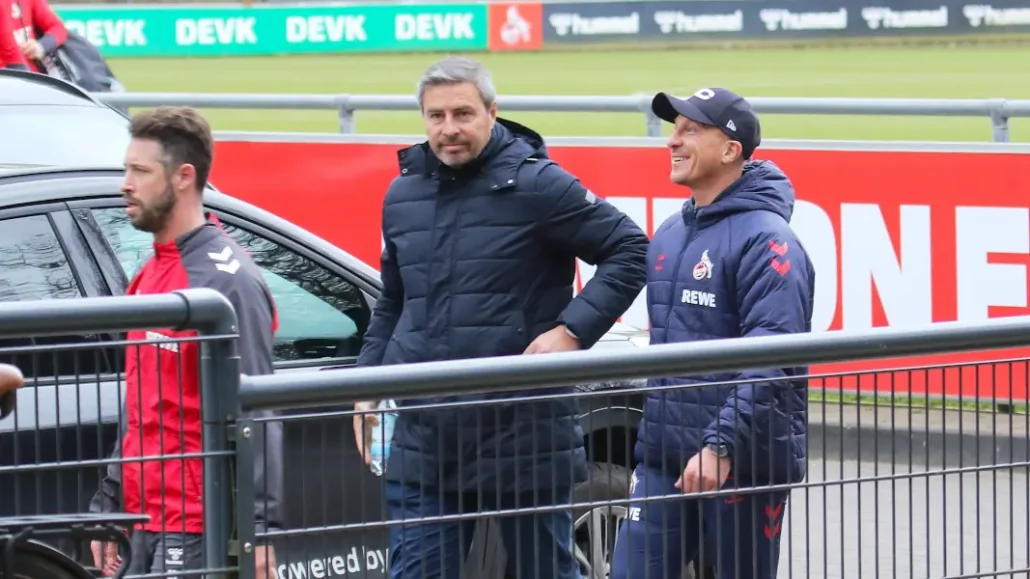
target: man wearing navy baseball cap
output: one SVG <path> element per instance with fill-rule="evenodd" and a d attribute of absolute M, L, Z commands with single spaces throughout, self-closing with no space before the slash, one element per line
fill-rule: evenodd
<path fill-rule="evenodd" d="M 786 367 L 650 380 L 635 450 L 637 466 L 631 479 L 630 500 L 667 495 L 685 495 L 683 500 L 633 503 L 618 535 L 610 579 L 678 579 L 692 560 L 701 568 L 715 567 L 716 576 L 740 579 L 773 579 L 777 572 L 781 526 L 788 494 L 782 490 L 733 494 L 734 488 L 797 483 L 806 476 L 807 367 Z M 773 162 L 750 160 L 761 141 L 760 123 L 747 100 L 722 88 L 702 88 L 685 100 L 661 92 L 652 101 L 653 114 L 674 126 L 668 141 L 671 181 L 690 188 L 693 196 L 658 228 L 649 247 L 647 292 L 652 344 L 803 333 L 811 331 L 815 273 L 807 254 L 789 225 L 796 196 L 790 181 Z M 690 495 L 727 489 L 724 494 L 698 499 Z"/>
<path fill-rule="evenodd" d="M 739 144 L 740 159 L 745 160 L 750 159 L 761 142 L 760 123 L 747 100 L 728 90 L 719 88 L 702 88 L 685 100 L 676 98 L 664 93 L 657 94 L 652 101 L 652 111 L 659 118 L 676 126 L 678 116 L 694 124 L 718 129 L 730 140 Z"/>

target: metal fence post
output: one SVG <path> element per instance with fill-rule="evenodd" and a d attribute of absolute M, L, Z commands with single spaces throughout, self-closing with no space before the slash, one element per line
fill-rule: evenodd
<path fill-rule="evenodd" d="M 343 134 L 351 134 L 356 131 L 355 124 L 355 112 L 350 103 L 351 98 L 350 95 L 339 95 L 335 98 L 338 114 L 339 132 Z"/>
<path fill-rule="evenodd" d="M 240 505 L 237 509 L 236 515 L 239 575 L 240 579 L 252 579 L 257 576 L 253 554 L 256 545 L 255 528 L 255 514 L 252 507 L 255 503 L 254 471 L 255 467 L 254 430 L 258 425 L 251 419 L 242 417 L 236 422 L 236 504 Z"/>
<path fill-rule="evenodd" d="M 237 350 L 238 327 L 236 314 L 231 307 L 198 331 L 203 336 L 219 336 L 219 339 L 207 340 L 200 342 L 200 376 L 203 450 L 204 454 L 204 527 L 206 568 L 223 570 L 208 576 L 229 578 L 229 574 L 224 570 L 229 567 L 233 513 L 233 490 L 230 458 L 231 426 L 235 420 L 238 406 L 237 398 L 240 380 L 240 362 Z M 191 312 L 205 305 L 193 302 L 187 297 Z"/>
<path fill-rule="evenodd" d="M 636 95 L 639 99 L 638 109 L 645 115 L 646 123 L 646 136 L 651 137 L 662 137 L 662 120 L 655 116 L 651 108 L 651 104 L 653 99 L 653 95 L 649 95 L 645 93 L 637 93 Z"/>
<path fill-rule="evenodd" d="M 990 116 L 992 124 L 993 138 L 994 142 L 1010 142 L 1009 118 L 1005 111 L 1006 99 L 989 99 Z"/>

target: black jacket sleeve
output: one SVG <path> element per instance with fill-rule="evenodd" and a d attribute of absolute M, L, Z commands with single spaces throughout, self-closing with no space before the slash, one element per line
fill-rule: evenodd
<path fill-rule="evenodd" d="M 183 264 L 189 274 L 189 287 L 206 287 L 220 292 L 229 300 L 236 312 L 239 332 L 238 349 L 241 373 L 245 375 L 264 375 L 273 373 L 275 320 L 274 301 L 260 269 L 246 252 L 237 245 L 227 235 L 212 236 L 206 244 L 183 256 Z M 257 532 L 283 527 L 284 474 L 283 467 L 283 421 L 274 419 L 255 423 L 252 436 L 254 446 L 255 502 L 253 506 Z M 240 262 L 237 268 L 229 270 L 217 268 L 213 258 L 229 246 L 235 259 Z M 249 418 L 275 418 L 277 413 L 270 411 L 249 413 Z"/>
<path fill-rule="evenodd" d="M 100 486 L 89 504 L 89 513 L 106 513 L 119 512 L 123 510 L 120 462 L 107 465 L 106 474 L 101 481 Z M 110 459 L 120 459 L 120 438 L 111 455 Z"/>
<path fill-rule="evenodd" d="M 737 299 L 742 337 L 761 337 L 810 332 L 814 293 L 814 272 L 806 255 L 790 229 L 784 224 L 781 230 L 762 232 L 749 241 L 736 273 L 739 292 Z M 738 464 L 757 465 L 756 460 L 767 461 L 771 469 L 784 469 L 790 458 L 775 455 L 791 449 L 792 423 L 798 411 L 806 410 L 806 391 L 794 387 L 792 380 L 807 374 L 807 367 L 740 371 L 734 379 L 741 381 L 733 389 L 716 417 L 704 432 L 704 443 L 709 444 L 726 443 Z M 783 255 L 770 252 L 770 244 L 782 248 Z M 771 264 L 772 257 L 788 267 L 778 268 Z M 761 449 L 765 454 L 755 456 L 755 449 Z"/>
<path fill-rule="evenodd" d="M 107 466 L 105 475 L 100 482 L 100 487 L 91 500 L 89 506 L 89 513 L 109 513 L 124 511 L 121 472 L 121 462 L 113 462 Z M 121 459 L 121 443 L 126 432 L 127 409 L 123 407 L 119 420 L 118 438 L 115 446 L 109 458 L 113 460 Z"/>
<path fill-rule="evenodd" d="M 221 290 L 231 302 L 237 314 L 239 326 L 238 350 L 240 355 L 241 371 L 244 375 L 260 375 L 273 373 L 274 315 L 270 294 L 258 270 L 255 275 L 238 280 L 229 288 Z M 284 475 L 283 454 L 283 425 L 281 419 L 256 422 L 253 430 L 255 489 L 254 512 L 257 532 L 283 528 Z M 249 418 L 274 418 L 277 414 L 271 410 L 250 413 Z"/>
<path fill-rule="evenodd" d="M 629 308 L 646 283 L 646 256 L 649 243 L 648 237 L 629 217 L 584 187 L 579 180 L 555 164 L 548 164 L 539 172 L 536 189 L 543 197 L 544 216 L 541 225 L 547 239 L 587 263 L 598 266 L 594 276 L 564 310 L 559 319 L 579 340 L 583 349 L 594 345 Z"/>
<path fill-rule="evenodd" d="M 16 391 L 10 391 L 0 395 L 0 419 L 4 418 L 14 410 L 16 405 Z"/>
<path fill-rule="evenodd" d="M 396 249 L 386 232 L 389 231 L 384 203 L 382 228 L 385 246 L 381 255 L 381 270 L 382 292 L 375 305 L 372 316 L 357 362 L 357 366 L 377 366 L 382 364 L 386 348 L 395 329 L 403 308 L 404 292 L 402 280 L 397 262 Z"/>

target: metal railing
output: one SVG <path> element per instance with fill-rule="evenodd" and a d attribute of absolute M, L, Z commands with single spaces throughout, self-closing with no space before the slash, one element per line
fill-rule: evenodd
<path fill-rule="evenodd" d="M 410 539 L 421 525 L 481 522 L 465 536 L 505 536 L 505 520 L 572 511 L 575 532 L 594 536 L 575 550 L 584 575 L 601 578 L 610 550 L 599 544 L 597 525 L 622 523 L 639 515 L 639 510 L 678 498 L 674 489 L 646 491 L 644 497 L 611 490 L 636 486 L 631 474 L 636 421 L 612 429 L 612 420 L 599 418 L 611 409 L 644 405 L 640 390 L 578 392 L 538 391 L 544 388 L 662 376 L 731 375 L 742 370 L 1001 348 L 1028 344 L 1030 318 L 993 320 L 982 324 L 946 323 L 923 329 L 889 329 L 664 345 L 645 348 L 429 363 L 320 372 L 301 375 L 244 377 L 239 398 L 243 411 L 270 410 L 302 411 L 291 421 L 345 419 L 354 413 L 317 410 L 356 401 L 393 398 L 411 401 L 398 418 L 420 433 L 439 433 L 444 424 L 476 425 L 459 431 L 476 450 L 456 451 L 450 472 L 475 472 L 477 504 L 471 508 L 429 506 L 416 523 L 397 494 L 404 487 L 363 482 L 356 490 L 368 507 L 359 521 L 326 521 L 333 517 L 319 514 L 300 528 L 269 532 L 265 539 L 310 545 L 330 534 L 329 545 L 367 545 L 354 537 L 390 530 Z M 865 407 L 808 402 L 808 482 L 796 473 L 749 481 L 743 475 L 723 489 L 695 494 L 725 504 L 790 495 L 800 511 L 786 527 L 781 517 L 764 532 L 778 534 L 782 526 L 790 555 L 777 565 L 791 577 L 796 566 L 805 577 L 835 577 L 854 564 L 833 553 L 841 549 L 857 558 L 860 577 L 863 561 L 893 575 L 933 577 L 1005 576 L 1030 571 L 1030 561 L 1018 554 L 1030 535 L 1030 521 L 1021 514 L 1013 520 L 1004 504 L 994 505 L 992 514 L 970 516 L 960 509 L 958 526 L 977 529 L 966 534 L 924 537 L 922 529 L 951 504 L 930 504 L 936 492 L 950 493 L 948 501 L 981 501 L 980 490 L 1022 509 L 1023 488 L 990 481 L 1002 471 L 1018 478 L 1030 463 L 1027 416 L 986 414 L 980 410 L 950 411 L 943 407 Z M 555 422 L 556 405 L 573 400 L 583 406 L 584 430 L 594 433 L 587 452 L 603 480 L 586 479 L 587 490 L 548 500 L 529 478 L 524 484 L 540 494 L 535 504 L 517 505 L 505 500 L 499 482 L 476 471 L 476 452 L 493 452 L 498 439 L 523 439 L 522 449 L 548 449 L 547 434 L 533 434 L 541 424 Z M 918 561 L 897 556 L 885 561 L 878 532 L 872 541 L 861 535 L 856 554 L 852 525 L 838 517 L 861 516 L 862 501 L 881 512 L 872 524 L 890 526 L 892 537 L 901 534 L 890 516 L 900 517 L 906 506 L 894 493 L 889 504 L 878 504 L 882 485 L 907 487 L 924 499 L 925 514 L 911 515 L 904 533 L 911 551 L 923 540 L 924 555 Z M 388 466 L 423 498 L 437 493 L 441 505 L 457 495 L 447 467 L 416 466 L 430 449 L 463 448 L 460 434 L 443 435 L 417 449 L 411 438 L 394 440 L 394 454 L 415 453 L 414 463 L 402 458 Z M 482 546 L 484 540 L 473 538 L 465 564 L 484 566 L 468 576 L 492 576 L 499 565 L 513 575 L 512 558 L 525 565 L 522 576 L 539 576 L 539 558 L 558 557 L 549 549 L 535 555 L 514 544 Z M 723 398 L 741 383 L 702 383 L 662 390 L 673 398 L 677 390 L 718 391 Z M 771 446 L 766 457 L 753 454 L 743 472 L 759 473 L 763 461 L 778 462 L 785 456 Z M 983 530 L 1001 517 L 1008 518 L 1009 545 L 998 551 L 1006 536 Z M 398 557 L 417 576 L 426 560 L 418 553 Z M 994 545 L 994 560 L 964 550 L 972 545 Z M 998 363 L 996 371 L 1025 371 L 1027 360 Z M 855 460 L 873 461 L 874 475 L 844 466 Z M 704 568 L 719 567 L 704 549 L 692 563 Z M 937 481 L 971 476 L 977 479 L 937 490 Z M 544 421 L 516 426 L 510 417 L 521 413 Z M 488 396 L 472 403 L 440 399 L 457 395 Z M 838 476 L 825 466 L 827 460 L 840 460 Z M 388 512 L 382 514 L 378 492 L 387 494 Z M 809 553 L 822 547 L 822 570 Z M 246 461 L 240 462 L 241 481 L 249 481 Z M 312 504 L 327 504 L 324 496 L 308 496 Z M 555 467 L 549 476 L 561 477 L 563 467 Z M 655 402 L 649 411 L 659 411 L 665 402 Z M 804 513 L 819 522 L 814 531 Z M 306 573 L 303 560 L 293 576 Z M 742 564 L 761 564 L 741 555 Z M 506 400 L 495 398 L 502 393 L 516 393 Z M 787 415 L 792 402 L 781 398 Z M 834 536 L 833 545 L 826 545 L 824 535 Z M 808 500 L 822 494 L 822 504 Z M 947 557 L 936 561 L 935 549 Z M 500 528 L 487 533 L 482 525 Z M 249 491 L 241 486 L 241 500 Z"/>
<path fill-rule="evenodd" d="M 202 515 L 204 534 L 192 550 L 202 550 L 212 577 L 222 577 L 231 570 L 229 555 L 233 517 L 232 502 L 230 431 L 236 408 L 235 393 L 240 375 L 236 357 L 237 319 L 231 303 L 221 294 L 211 289 L 189 289 L 166 294 L 0 303 L 0 360 L 18 366 L 27 377 L 26 386 L 16 391 L 16 411 L 0 422 L 0 549 L 15 555 L 5 561 L 16 568 L 14 576 L 39 578 L 40 568 L 22 562 L 40 554 L 24 541 L 41 540 L 65 547 L 80 563 L 92 566 L 91 550 L 80 543 L 84 527 L 93 526 L 84 538 L 109 542 L 135 525 L 131 546 L 124 544 L 120 554 L 130 566 L 134 550 L 137 565 L 155 557 L 139 553 L 144 529 L 155 537 L 153 497 L 143 497 L 146 512 L 134 519 L 117 514 L 127 506 L 122 495 L 125 466 L 132 466 L 139 485 L 150 475 L 163 483 L 179 479 L 166 473 L 193 474 L 191 462 L 204 473 L 193 489 L 183 481 L 174 498 L 161 496 L 162 512 L 194 500 L 187 493 L 206 497 Z M 182 396 L 198 396 L 202 402 L 199 424 L 187 426 L 166 424 L 189 439 L 203 439 L 192 454 L 182 447 L 180 437 L 163 437 L 156 447 L 142 442 L 135 452 L 121 453 L 124 411 L 155 405 L 180 408 L 179 420 L 183 422 Z M 147 375 L 155 400 L 139 394 L 130 408 L 125 383 L 130 351 L 138 358 L 157 356 L 156 364 L 178 379 Z M 84 516 L 94 491 L 104 488 L 113 483 L 104 511 Z M 145 339 L 102 340 L 101 333 L 116 335 L 132 330 L 146 330 Z M 165 560 L 185 546 L 168 543 L 159 557 Z M 181 386 L 193 371 L 197 377 L 196 391 Z M 194 330 L 197 335 L 170 337 L 168 331 Z M 188 344 L 197 358 L 189 362 L 182 355 Z M 75 374 L 73 384 L 61 380 L 62 375 Z M 184 526 L 166 529 L 171 534 Z"/>
<path fill-rule="evenodd" d="M 990 120 L 994 142 L 1009 142 L 1009 119 L 1015 117 L 1030 117 L 1030 100 L 984 99 L 941 99 L 754 97 L 748 99 L 759 114 L 923 116 L 940 117 L 985 117 Z M 243 109 L 338 110 L 340 133 L 354 133 L 356 129 L 356 111 L 414 111 L 419 109 L 414 95 L 194 93 L 93 93 L 94 98 L 115 106 L 150 107 L 165 105 L 184 105 L 202 108 Z M 652 95 L 643 93 L 629 96 L 500 96 L 497 102 L 504 111 L 567 112 L 614 112 L 642 114 L 646 120 L 646 136 L 662 137 L 662 123 L 650 110 Z"/>
<path fill-rule="evenodd" d="M 45 335 L 55 337 L 138 328 L 197 328 L 201 336 L 146 337 L 167 363 L 188 367 L 177 344 L 198 341 L 202 421 L 192 427 L 204 442 L 201 454 L 146 457 L 168 461 L 202 458 L 206 567 L 216 576 L 238 561 L 240 578 L 254 578 L 254 545 L 274 544 L 280 578 L 380 575 L 392 559 L 421 577 L 419 566 L 441 554 L 470 577 L 519 579 L 547 575 L 554 565 L 577 565 L 583 577 L 604 578 L 616 528 L 625 529 L 631 546 L 634 523 L 654 510 L 712 505 L 716 524 L 739 525 L 701 540 L 667 526 L 666 565 L 691 565 L 726 577 L 725 565 L 777 565 L 781 576 L 836 577 L 854 571 L 856 577 L 1015 577 L 1030 573 L 1030 419 L 1025 392 L 947 403 L 849 404 L 846 392 L 821 392 L 819 401 L 807 397 L 808 376 L 738 379 L 741 371 L 889 358 L 899 363 L 891 372 L 919 376 L 939 370 L 904 367 L 905 357 L 1020 347 L 1030 343 L 1030 317 L 947 323 L 916 329 L 894 328 L 364 368 L 293 372 L 266 376 L 238 376 L 234 316 L 228 302 L 212 291 L 190 290 L 178 294 L 0 304 L 0 339 Z M 133 462 L 132 458 L 109 458 L 111 440 L 89 457 L 82 415 L 106 396 L 121 408 L 121 389 L 104 390 L 112 376 L 78 367 L 76 380 L 46 402 L 48 377 L 38 371 L 40 358 L 91 348 L 91 344 L 0 346 L 0 356 L 19 356 L 33 382 L 20 392 L 18 411 L 0 424 L 0 500 L 34 487 L 34 499 L 10 502 L 16 512 L 0 511 L 0 543 L 6 516 L 77 512 L 69 505 L 43 491 L 51 472 L 61 472 L 76 491 L 100 468 Z M 666 405 L 689 401 L 746 400 L 766 405 L 751 416 L 749 441 L 739 443 L 731 477 L 722 488 L 684 495 L 671 484 L 690 456 L 653 452 L 657 443 L 642 441 L 643 466 L 636 465 L 637 427 L 644 412 L 659 430 Z M 256 531 L 253 504 L 265 493 L 255 485 L 256 430 L 279 420 L 284 424 L 285 528 Z M 387 398 L 403 400 L 386 477 L 372 476 L 355 451 L 353 401 Z M 639 377 L 712 376 L 721 381 L 642 388 L 633 385 Z M 780 549 L 742 547 L 744 519 L 751 519 L 753 536 L 782 537 Z M 991 363 L 994 373 L 1027 374 L 1030 361 L 1022 359 Z M 414 539 L 433 523 L 447 532 L 426 546 Z M 559 532 L 548 539 L 520 533 L 542 521 Z M 73 436 L 51 460 L 43 458 L 61 430 Z M 735 429 L 739 403 L 725 403 L 718 415 Z M 572 534 L 573 563 L 554 549 L 566 536 Z M 676 426 L 677 431 L 701 440 L 707 427 Z M 413 542 L 389 555 L 390 534 Z M 49 409 L 64 420 L 25 420 Z M 12 455 L 4 450 L 10 439 L 29 450 Z M 102 348 L 134 348 L 143 342 L 102 343 Z M 698 527 L 710 524 L 697 512 L 683 516 Z M 1003 402 L 1012 410 L 1007 415 L 982 409 Z M 253 418 L 258 410 L 277 410 L 278 416 Z M 669 480 L 649 487 L 659 471 Z M 604 387 L 562 389 L 585 383 Z M 113 429 L 121 418 L 106 417 Z M 44 422 L 70 427 L 36 427 Z"/>

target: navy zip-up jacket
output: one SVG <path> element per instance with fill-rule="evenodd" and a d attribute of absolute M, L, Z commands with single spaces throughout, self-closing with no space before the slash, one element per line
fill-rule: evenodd
<path fill-rule="evenodd" d="M 652 344 L 803 333 L 811 330 L 815 273 L 808 256 L 789 226 L 795 199 L 793 187 L 782 171 L 770 161 L 746 162 L 743 175 L 709 206 L 697 208 L 689 198 L 681 213 L 668 218 L 655 233 L 649 250 L 647 296 Z M 682 387 L 648 392 L 635 451 L 637 460 L 668 473 L 681 472 L 691 457 L 707 444 L 727 444 L 734 462 L 730 472 L 740 481 L 758 484 L 795 482 L 804 478 L 806 467 L 806 432 L 807 366 L 698 376 L 651 379 L 648 387 Z"/>
<path fill-rule="evenodd" d="M 489 142 L 478 158 L 457 170 L 438 162 L 426 142 L 398 151 L 400 173 L 387 190 L 382 216 L 385 247 L 380 264 L 383 286 L 358 361 L 359 367 L 522 354 L 535 338 L 562 323 L 579 337 L 582 348 L 590 348 L 630 306 L 646 282 L 645 262 L 648 238 L 625 214 L 587 190 L 576 178 L 548 159 L 541 136 L 514 122 L 498 119 Z M 498 491 L 503 493 L 568 487 L 586 478 L 585 452 L 575 399 L 564 398 L 550 402 L 498 402 L 497 406 L 399 413 L 386 479 L 452 491 Z M 597 266 L 595 275 L 574 298 L 575 257 Z M 573 394 L 573 387 L 553 390 L 489 395 L 493 400 L 550 393 Z M 484 397 L 476 396 L 435 399 L 459 402 Z M 431 400 L 414 400 L 400 405 L 420 404 Z"/>

